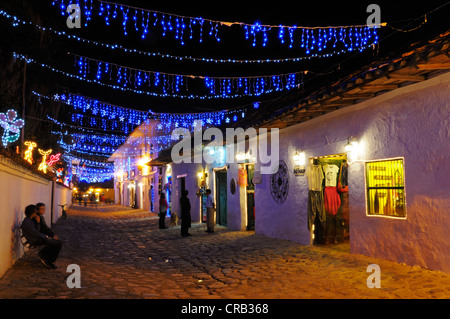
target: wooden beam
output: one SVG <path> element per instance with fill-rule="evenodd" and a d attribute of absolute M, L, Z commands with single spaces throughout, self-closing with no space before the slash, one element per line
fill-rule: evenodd
<path fill-rule="evenodd" d="M 399 86 L 396 84 L 380 84 L 378 85 L 367 85 L 363 86 L 363 90 L 366 91 L 376 91 L 389 90 L 393 90 L 398 88 Z"/>
<path fill-rule="evenodd" d="M 417 64 L 418 69 L 423 70 L 431 70 L 450 69 L 450 63 L 430 63 L 426 64 L 426 63 L 424 64 Z"/>
<path fill-rule="evenodd" d="M 425 80 L 425 76 L 419 75 L 405 74 L 391 73 L 390 76 L 393 79 L 407 81 L 420 82 Z"/>
<path fill-rule="evenodd" d="M 362 93 L 357 93 L 359 94 L 344 94 L 342 95 L 342 99 L 360 99 L 371 98 L 375 96 L 375 94 L 367 93 L 366 94 Z"/>

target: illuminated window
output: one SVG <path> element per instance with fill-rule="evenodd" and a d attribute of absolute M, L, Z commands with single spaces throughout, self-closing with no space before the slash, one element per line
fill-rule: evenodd
<path fill-rule="evenodd" d="M 372 216 L 383 216 L 401 218 L 406 218 L 405 192 L 404 179 L 404 166 L 403 159 L 390 159 L 386 160 L 366 162 L 365 170 L 367 191 L 366 195 L 367 205 L 367 215 Z"/>

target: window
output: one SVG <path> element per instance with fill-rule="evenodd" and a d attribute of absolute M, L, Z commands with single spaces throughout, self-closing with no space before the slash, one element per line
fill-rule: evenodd
<path fill-rule="evenodd" d="M 401 218 L 406 218 L 405 194 L 404 177 L 404 166 L 403 159 L 391 159 L 387 160 L 375 161 L 366 162 L 365 170 L 367 191 L 366 195 L 367 205 L 367 215 L 372 216 L 381 216 Z"/>

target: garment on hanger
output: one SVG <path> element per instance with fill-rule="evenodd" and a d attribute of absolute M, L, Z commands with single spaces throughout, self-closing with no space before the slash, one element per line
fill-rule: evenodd
<path fill-rule="evenodd" d="M 322 191 L 322 187 L 324 176 L 322 169 L 320 165 L 308 165 L 307 169 L 306 170 L 306 176 L 308 180 L 308 184 L 310 192 L 311 191 Z"/>
<path fill-rule="evenodd" d="M 323 169 L 325 177 L 325 187 L 329 186 L 330 187 L 336 187 L 337 185 L 337 175 L 339 171 L 339 167 L 333 164 L 327 164 L 323 166 Z"/>
<path fill-rule="evenodd" d="M 314 191 L 310 190 L 308 196 L 308 230 L 310 230 L 316 219 L 317 217 L 322 224 L 326 221 L 326 216 L 324 206 L 323 192 L 321 191 Z"/>
<path fill-rule="evenodd" d="M 348 185 L 348 164 L 346 160 L 345 160 L 341 163 L 340 172 L 340 177 L 339 181 L 340 181 L 343 187 L 349 186 Z"/>
<path fill-rule="evenodd" d="M 337 187 L 325 187 L 324 196 L 324 205 L 326 213 L 330 214 L 331 215 L 336 215 L 340 206 L 341 206 L 341 200 L 339 195 L 337 191 Z"/>

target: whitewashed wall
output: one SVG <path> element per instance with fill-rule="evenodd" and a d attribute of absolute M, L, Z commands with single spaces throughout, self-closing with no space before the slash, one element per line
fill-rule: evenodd
<path fill-rule="evenodd" d="M 53 207 L 53 223 L 56 223 L 62 215 L 62 209 L 57 205 L 62 205 L 66 204 L 65 211 L 72 205 L 72 190 L 62 185 L 54 183 Z M 50 208 L 48 205 L 46 208 L 46 214 L 50 214 Z M 51 221 L 50 217 L 46 217 L 47 222 L 49 225 Z"/>
<path fill-rule="evenodd" d="M 181 195 L 181 191 L 179 179 L 177 176 L 181 176 L 185 175 L 185 187 L 189 193 L 188 197 L 190 201 L 191 207 L 191 219 L 192 223 L 196 223 L 201 222 L 201 202 L 200 198 L 196 196 L 196 191 L 199 187 L 198 186 L 198 178 L 197 173 L 202 170 L 206 168 L 208 171 L 208 179 L 207 183 L 208 187 L 212 187 L 212 183 L 213 181 L 211 172 L 206 165 L 202 164 L 192 163 L 182 163 L 178 164 L 171 164 L 172 170 L 173 189 L 172 206 L 172 211 L 177 213 L 180 218 L 181 214 L 180 201 Z"/>
<path fill-rule="evenodd" d="M 450 241 L 448 234 L 450 227 L 450 172 L 448 164 L 450 160 L 450 72 L 427 81 L 402 88 L 367 101 L 320 117 L 315 119 L 280 131 L 280 158 L 285 161 L 289 169 L 289 194 L 287 200 L 281 205 L 277 204 L 270 195 L 269 176 L 263 176 L 263 183 L 256 186 L 256 232 L 267 236 L 291 240 L 304 244 L 310 244 L 310 233 L 307 229 L 307 178 L 293 176 L 293 156 L 297 148 L 305 150 L 306 158 L 343 153 L 348 136 L 356 136 L 363 150 L 360 159 L 371 160 L 398 157 L 405 157 L 405 171 L 407 214 L 406 220 L 366 216 L 364 180 L 364 163 L 356 162 L 350 165 L 349 173 L 350 229 L 350 244 L 352 253 L 361 254 L 428 268 L 450 272 Z"/>
<path fill-rule="evenodd" d="M 46 211 L 45 218 L 50 228 L 51 218 L 52 192 L 52 182 L 45 178 L 28 170 L 8 159 L 4 157 L 0 156 L 0 278 L 23 254 L 23 247 L 20 241 L 18 227 L 25 216 L 24 213 L 25 206 L 42 202 L 46 205 Z M 59 185 L 55 185 L 54 195 L 55 203 L 63 203 L 71 204 L 72 190 Z M 56 223 L 62 212 L 55 207 L 53 220 Z"/>

